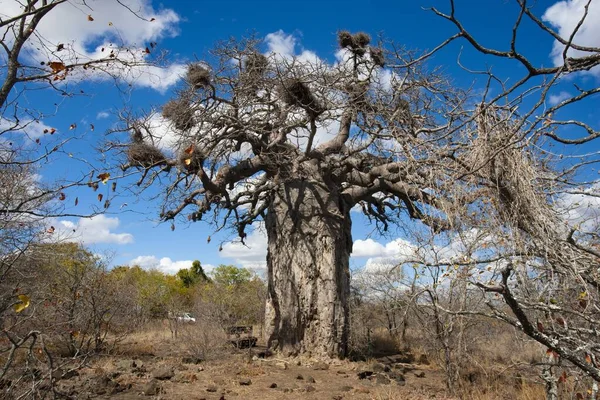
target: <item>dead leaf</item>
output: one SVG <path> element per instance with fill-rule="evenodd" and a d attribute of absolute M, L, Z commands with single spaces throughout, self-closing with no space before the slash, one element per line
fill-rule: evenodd
<path fill-rule="evenodd" d="M 150 22 L 154 22 L 156 20 L 154 17 L 150 19 Z"/>
<path fill-rule="evenodd" d="M 30 299 L 27 295 L 23 294 L 21 294 L 17 296 L 19 300 L 20 301 L 13 306 L 13 307 L 16 313 L 19 313 L 29 307 L 30 303 Z"/>
<path fill-rule="evenodd" d="M 106 184 L 110 178 L 110 173 L 106 172 L 105 172 L 98 175 L 97 178 L 101 180 L 103 184 Z"/>
<path fill-rule="evenodd" d="M 78 204 L 78 198 L 77 196 L 74 202 L 74 205 L 77 206 Z"/>
<path fill-rule="evenodd" d="M 102 195 L 101 193 L 97 195 L 98 201 L 101 202 L 103 198 L 103 193 Z"/>
<path fill-rule="evenodd" d="M 185 153 L 189 155 L 191 155 L 193 153 L 194 149 L 194 144 L 192 144 L 184 150 L 184 154 Z"/>
<path fill-rule="evenodd" d="M 51 234 L 55 232 L 55 228 L 56 227 L 52 226 L 51 227 L 47 229 L 47 233 L 50 233 Z"/>
<path fill-rule="evenodd" d="M 57 52 L 60 51 L 64 50 L 64 44 L 61 43 L 57 45 L 57 50 L 56 50 Z"/>
<path fill-rule="evenodd" d="M 188 165 L 188 167 L 191 163 L 192 159 L 190 158 L 184 160 L 185 165 Z"/>
<path fill-rule="evenodd" d="M 117 183 L 118 182 L 114 181 L 112 183 L 112 191 L 115 192 L 117 187 Z"/>
<path fill-rule="evenodd" d="M 53 61 L 48 63 L 48 66 L 52 69 L 52 73 L 56 74 L 66 69 L 66 67 L 63 62 Z"/>
<path fill-rule="evenodd" d="M 77 126 L 76 123 L 74 123 L 70 125 L 69 129 L 72 130 L 76 129 Z"/>
<path fill-rule="evenodd" d="M 58 197 L 60 201 L 64 201 L 66 198 L 66 197 L 65 193 L 61 192 Z"/>
<path fill-rule="evenodd" d="M 88 15 L 87 18 L 87 20 L 91 22 L 92 21 L 94 21 L 94 18 L 90 15 Z"/>
<path fill-rule="evenodd" d="M 93 131 L 95 130 L 95 126 L 92 124 L 90 124 L 90 130 Z"/>

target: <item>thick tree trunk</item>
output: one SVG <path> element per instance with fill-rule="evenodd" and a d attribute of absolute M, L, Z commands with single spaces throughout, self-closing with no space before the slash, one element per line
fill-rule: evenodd
<path fill-rule="evenodd" d="M 266 226 L 268 238 L 268 289 L 266 313 L 266 328 L 269 339 L 269 347 L 286 355 L 306 354 L 315 357 L 344 357 L 347 351 L 348 333 L 349 259 L 352 248 L 350 206 L 341 196 L 338 188 L 332 185 L 297 180 L 284 184 L 274 196 L 266 218 Z"/>

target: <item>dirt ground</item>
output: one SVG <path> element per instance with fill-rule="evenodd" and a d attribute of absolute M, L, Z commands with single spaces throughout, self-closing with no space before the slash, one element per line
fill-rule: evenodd
<path fill-rule="evenodd" d="M 412 360 L 406 354 L 381 357 L 364 362 L 336 361 L 327 363 L 315 360 L 295 358 L 281 358 L 277 356 L 265 356 L 264 348 L 258 347 L 248 350 L 227 349 L 214 359 L 207 361 L 178 353 L 176 344 L 153 346 L 146 352 L 140 352 L 135 343 L 123 345 L 125 350 L 120 356 L 106 356 L 95 360 L 79 371 L 59 378 L 57 385 L 60 391 L 75 399 L 187 399 L 200 400 L 251 399 L 271 400 L 280 399 L 336 400 L 349 399 L 363 400 L 436 399 L 453 399 L 445 395 L 443 373 L 427 363 L 427 359 L 420 359 L 421 363 Z"/>

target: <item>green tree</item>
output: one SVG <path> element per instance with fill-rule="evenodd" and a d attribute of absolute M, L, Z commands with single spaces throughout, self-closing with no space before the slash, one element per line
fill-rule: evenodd
<path fill-rule="evenodd" d="M 191 268 L 187 268 L 179 270 L 176 275 L 181 282 L 181 283 L 185 288 L 189 288 L 195 285 L 200 282 L 206 282 L 210 280 L 205 273 L 201 265 L 200 261 L 194 260 L 192 264 Z"/>
<path fill-rule="evenodd" d="M 253 278 L 253 274 L 250 270 L 243 268 L 238 267 L 231 265 L 220 265 L 211 272 L 214 283 L 228 287 L 238 286 L 248 282 Z"/>

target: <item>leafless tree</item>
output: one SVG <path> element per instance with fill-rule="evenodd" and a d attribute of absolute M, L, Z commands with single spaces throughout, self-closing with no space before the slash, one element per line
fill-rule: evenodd
<path fill-rule="evenodd" d="M 22 292 L 21 284 L 34 275 L 27 267 L 27 258 L 31 251 L 31 245 L 53 236 L 55 229 L 46 218 L 64 216 L 89 216 L 102 212 L 105 207 L 100 206 L 89 212 L 71 213 L 65 206 L 66 201 L 77 204 L 76 197 L 66 199 L 66 191 L 79 187 L 97 188 L 102 178 L 86 160 L 80 160 L 85 171 L 81 176 L 73 176 L 53 182 L 41 182 L 38 175 L 47 165 L 65 152 L 65 145 L 78 137 L 75 124 L 69 136 L 45 124 L 43 119 L 57 114 L 64 100 L 82 92 L 77 84 L 92 76 L 102 75 L 118 81 L 124 72 L 158 61 L 147 55 L 151 50 L 129 47 L 116 43 L 106 50 L 101 58 L 91 58 L 77 51 L 75 37 L 68 43 L 55 43 L 43 36 L 40 30 L 41 22 L 52 18 L 57 9 L 65 7 L 81 7 L 93 14 L 93 9 L 84 1 L 50 0 L 4 1 L 0 11 L 0 286 L 0 323 L 1 327 L 0 351 L 8 356 L 0 371 L 3 389 L 14 390 L 6 376 L 14 377 L 15 353 L 27 350 L 29 359 L 35 358 L 34 350 L 41 347 L 46 350 L 43 336 L 39 329 L 24 322 L 32 320 L 34 294 Z M 28 94 L 41 91 L 55 94 L 59 100 L 52 106 L 28 103 Z M 30 375 L 17 378 L 31 378 L 30 396 L 36 394 L 44 377 Z M 50 353 L 46 351 L 44 361 L 50 372 L 57 367 Z M 16 328 L 31 326 L 30 331 L 22 332 Z M 93 17 L 82 13 L 82 17 L 92 21 Z M 124 8 L 126 12 L 138 12 L 134 9 Z"/>
<path fill-rule="evenodd" d="M 561 35 L 539 16 L 526 0 L 514 0 L 518 7 L 507 51 L 487 47 L 465 27 L 458 16 L 461 10 L 450 0 L 448 12 L 432 9 L 434 13 L 455 26 L 458 32 L 425 57 L 458 40 L 466 41 L 479 53 L 501 60 L 511 61 L 519 66 L 512 71 L 522 75 L 510 77 L 499 75 L 491 68 L 476 72 L 487 79 L 487 90 L 464 128 L 474 130 L 472 151 L 461 160 L 469 177 L 489 200 L 472 209 L 473 225 L 488 233 L 489 247 L 482 249 L 464 263 L 480 270 L 491 269 L 477 279 L 470 277 L 468 281 L 486 295 L 490 316 L 507 322 L 548 348 L 549 361 L 544 376 L 548 384 L 548 398 L 557 399 L 556 382 L 567 380 L 571 373 L 584 375 L 596 382 L 600 381 L 598 321 L 600 288 L 597 215 L 587 206 L 598 198 L 597 174 L 592 172 L 598 162 L 597 140 L 600 135 L 593 122 L 575 112 L 578 107 L 595 104 L 599 90 L 595 81 L 577 79 L 590 71 L 596 71 L 600 62 L 600 48 L 578 44 L 578 34 L 585 26 L 592 1 L 583 2 L 581 18 L 568 35 Z M 552 66 L 538 66 L 519 45 L 525 22 L 538 29 L 561 51 Z M 549 101 L 554 89 L 571 78 L 573 94 L 557 102 Z M 592 383 L 592 393 L 597 391 L 597 383 Z M 556 369 L 563 369 L 564 375 L 559 376 Z"/>

